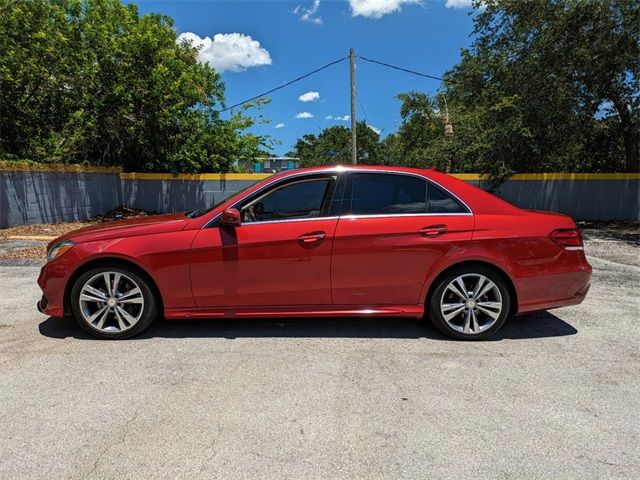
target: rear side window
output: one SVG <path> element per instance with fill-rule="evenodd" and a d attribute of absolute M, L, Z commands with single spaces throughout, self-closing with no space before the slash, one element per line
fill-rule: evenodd
<path fill-rule="evenodd" d="M 427 181 L 418 177 L 406 175 L 382 174 L 370 174 L 362 173 L 354 175 L 353 181 L 350 213 L 358 215 L 393 214 L 418 214 L 426 212 L 427 189 Z"/>
<path fill-rule="evenodd" d="M 429 186 L 429 190 L 427 210 L 428 213 L 448 214 L 455 213 L 467 213 L 468 211 L 458 200 L 442 189 L 430 182 Z"/>

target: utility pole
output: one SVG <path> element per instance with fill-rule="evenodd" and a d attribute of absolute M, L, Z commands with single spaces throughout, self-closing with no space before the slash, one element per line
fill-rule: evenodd
<path fill-rule="evenodd" d="M 350 62 L 350 91 L 351 113 L 351 127 L 352 159 L 352 164 L 357 164 L 357 146 L 356 123 L 356 100 L 355 67 L 355 56 L 354 49 L 351 47 L 349 56 Z"/>
<path fill-rule="evenodd" d="M 453 127 L 451 123 L 450 123 L 448 106 L 446 98 L 446 95 L 443 94 L 444 103 L 445 107 L 445 116 L 444 120 L 445 124 L 444 129 L 445 153 L 446 157 L 446 173 L 450 173 L 451 169 L 451 142 L 453 135 Z"/>

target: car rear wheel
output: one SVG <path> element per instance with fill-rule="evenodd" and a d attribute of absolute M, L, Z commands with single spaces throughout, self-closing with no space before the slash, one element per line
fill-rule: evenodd
<path fill-rule="evenodd" d="M 82 328 L 95 337 L 105 339 L 122 339 L 131 337 L 143 331 L 155 320 L 158 310 L 157 302 L 153 291 L 147 280 L 135 272 L 119 267 L 100 267 L 91 270 L 81 275 L 74 284 L 71 294 L 71 304 L 73 316 Z"/>
<path fill-rule="evenodd" d="M 501 328 L 509 315 L 511 302 L 509 291 L 503 278 L 492 270 L 482 266 L 465 266 L 452 270 L 439 279 L 429 299 L 427 312 L 430 319 L 435 326 L 446 335 L 456 339 L 469 340 L 478 340 L 483 339 L 491 335 Z"/>

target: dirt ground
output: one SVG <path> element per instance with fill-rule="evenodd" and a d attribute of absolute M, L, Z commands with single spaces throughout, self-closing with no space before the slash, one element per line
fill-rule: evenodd
<path fill-rule="evenodd" d="M 23 259 L 46 259 L 46 245 L 52 240 L 68 232 L 96 224 L 120 220 L 126 218 L 133 218 L 147 216 L 152 213 L 126 207 L 119 207 L 89 220 L 46 224 L 39 224 L 19 226 L 4 229 L 0 229 L 0 260 Z M 18 241 L 33 242 L 27 246 Z"/>
<path fill-rule="evenodd" d="M 0 240 L 2 240 L 17 236 L 37 236 L 58 237 L 70 231 L 82 228 L 99 222 L 93 220 L 89 220 L 87 221 L 83 221 L 49 224 L 41 224 L 18 226 L 4 229 L 0 229 Z"/>

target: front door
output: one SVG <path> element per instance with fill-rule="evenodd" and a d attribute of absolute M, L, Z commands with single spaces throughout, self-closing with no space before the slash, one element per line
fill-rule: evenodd
<path fill-rule="evenodd" d="M 198 307 L 246 307 L 331 304 L 330 273 L 331 248 L 337 223 L 337 217 L 329 217 L 330 204 L 336 181 L 334 176 L 321 175 L 301 180 L 292 179 L 272 186 L 265 192 L 258 192 L 235 207 L 241 211 L 242 225 L 238 227 L 213 226 L 200 231 L 192 243 L 191 278 L 195 302 Z"/>

